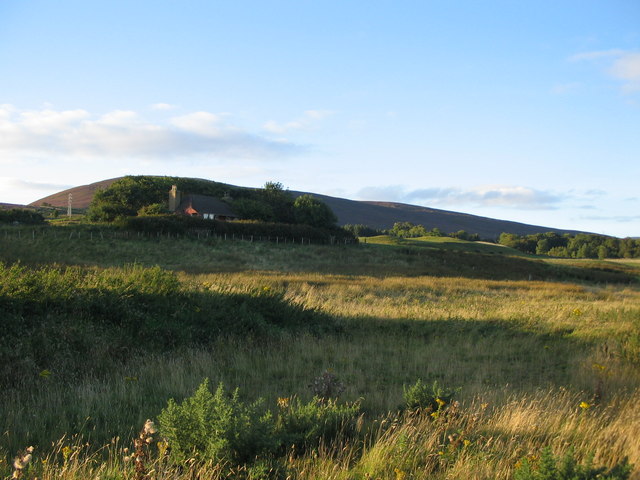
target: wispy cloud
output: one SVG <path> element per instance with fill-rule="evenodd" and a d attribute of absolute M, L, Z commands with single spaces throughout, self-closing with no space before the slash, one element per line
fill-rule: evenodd
<path fill-rule="evenodd" d="M 382 187 L 367 187 L 360 190 L 357 195 L 360 199 L 369 200 L 383 200 L 407 203 L 417 203 L 433 205 L 468 205 L 528 209 L 555 209 L 560 203 L 566 199 L 566 195 L 519 186 L 485 186 L 468 189 L 452 188 L 431 188 L 408 190 L 401 186 L 384 186 Z"/>
<path fill-rule="evenodd" d="M 334 114 L 335 112 L 328 110 L 306 110 L 302 116 L 292 121 L 282 123 L 271 120 L 265 123 L 263 127 L 267 131 L 273 133 L 282 134 L 292 130 L 301 130 L 311 128 L 316 122 L 324 119 Z"/>
<path fill-rule="evenodd" d="M 617 49 L 609 49 L 611 50 L 592 51 L 579 53 L 570 57 L 569 61 L 590 61 L 599 63 L 608 75 L 622 82 L 622 90 L 626 93 L 630 93 L 640 91 L 640 51 L 632 51 Z"/>
<path fill-rule="evenodd" d="M 580 217 L 585 220 L 600 221 L 604 221 L 608 222 L 611 221 L 621 223 L 626 223 L 640 221 L 640 215 L 623 215 L 619 216 L 586 216 Z"/>
<path fill-rule="evenodd" d="M 241 158 L 258 160 L 291 155 L 302 151 L 304 147 L 285 141 L 276 141 L 236 127 L 224 121 L 226 116 L 207 112 L 199 112 L 167 118 L 162 122 L 150 122 L 136 112 L 123 110 L 112 111 L 102 115 L 95 115 L 85 110 L 21 110 L 9 105 L 0 105 L 0 150 L 5 161 L 33 157 L 95 158 L 182 159 L 201 157 Z"/>
<path fill-rule="evenodd" d="M 64 190 L 71 188 L 73 185 L 52 183 L 28 181 L 23 180 L 11 177 L 0 177 L 0 184 L 7 188 L 14 189 L 23 189 L 39 191 Z"/>
<path fill-rule="evenodd" d="M 171 104 L 165 103 L 155 103 L 150 106 L 152 110 L 165 111 L 169 110 L 173 110 L 177 108 L 177 106 Z"/>

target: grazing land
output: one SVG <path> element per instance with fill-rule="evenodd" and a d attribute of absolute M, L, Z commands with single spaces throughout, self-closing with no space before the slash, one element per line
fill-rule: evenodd
<path fill-rule="evenodd" d="M 238 393 L 238 401 L 272 413 L 273 431 L 252 459 L 195 450 L 189 459 L 177 457 L 178 443 L 153 442 L 145 459 L 148 478 L 444 479 L 508 479 L 526 462 L 536 464 L 548 446 L 557 457 L 569 454 L 583 465 L 592 454 L 594 466 L 609 469 L 624 464 L 625 457 L 633 466 L 630 478 L 640 478 L 640 267 L 636 261 L 558 260 L 526 255 L 506 247 L 431 237 L 399 240 L 379 236 L 353 246 L 291 245 L 206 238 L 154 238 L 116 235 L 109 229 L 93 230 L 80 226 L 0 229 L 0 310 L 5 321 L 0 346 L 0 420 L 0 476 L 11 477 L 15 454 L 31 445 L 36 446 L 30 465 L 19 471 L 29 478 L 139 478 L 127 451 L 148 417 L 156 422 L 172 397 L 178 404 L 192 396 L 204 379 Z M 294 413 L 296 400 L 320 409 L 348 405 L 352 414 L 337 431 L 291 442 L 291 417 L 300 422 L 302 407 Z M 407 392 L 420 380 L 434 390 L 435 406 L 410 407 Z M 312 404 L 318 377 L 338 385 L 339 399 Z M 157 441 L 171 436 L 162 424 Z"/>

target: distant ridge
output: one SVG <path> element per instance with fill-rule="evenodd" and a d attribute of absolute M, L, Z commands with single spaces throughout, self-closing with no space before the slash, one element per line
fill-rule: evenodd
<path fill-rule="evenodd" d="M 290 191 L 295 198 L 308 192 L 327 204 L 335 212 L 339 225 L 352 224 L 361 224 L 380 229 L 390 229 L 395 222 L 410 222 L 423 225 L 428 229 L 437 228 L 446 233 L 464 230 L 470 233 L 476 233 L 485 239 L 495 239 L 503 232 L 513 233 L 521 235 L 549 232 L 577 234 L 584 232 L 533 225 L 426 207 L 392 202 L 370 201 L 358 201 L 318 194 L 310 192 Z M 46 197 L 31 203 L 30 206 L 41 206 L 46 203 L 58 207 L 67 207 L 69 193 L 73 194 L 73 209 L 87 209 L 97 189 L 107 188 L 120 177 L 72 188 Z"/>
<path fill-rule="evenodd" d="M 18 204 L 2 203 L 0 203 L 0 209 L 4 209 L 8 210 L 13 209 L 20 209 L 31 208 L 30 206 Z"/>
<path fill-rule="evenodd" d="M 383 229 L 391 228 L 395 222 L 411 222 L 415 224 L 421 224 L 430 229 L 435 227 L 446 233 L 456 232 L 460 230 L 479 234 L 482 239 L 495 239 L 503 232 L 513 233 L 521 235 L 550 232 L 575 234 L 585 232 L 533 225 L 438 209 L 401 203 L 373 201 L 357 201 L 317 194 L 312 194 L 328 205 L 338 217 L 340 225 L 351 224 L 363 224 L 374 228 Z M 292 192 L 296 197 L 304 192 Z"/>

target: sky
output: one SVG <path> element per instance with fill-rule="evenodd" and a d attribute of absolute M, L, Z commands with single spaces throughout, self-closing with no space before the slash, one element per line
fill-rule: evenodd
<path fill-rule="evenodd" d="M 0 203 L 28 203 L 63 189 L 125 175 L 171 175 L 202 178 L 256 188 L 268 181 L 281 182 L 286 188 L 359 200 L 394 201 L 526 223 L 623 237 L 640 235 L 640 1 L 636 0 L 482 0 L 334 0 L 0 0 Z"/>

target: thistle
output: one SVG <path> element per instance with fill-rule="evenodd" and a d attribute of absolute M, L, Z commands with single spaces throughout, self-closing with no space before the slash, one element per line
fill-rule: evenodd
<path fill-rule="evenodd" d="M 148 447 L 153 441 L 153 436 L 151 436 L 157 432 L 154 422 L 152 420 L 148 419 L 145 423 L 137 438 L 134 439 L 134 453 L 129 457 L 125 457 L 125 461 L 130 460 L 134 460 L 135 464 L 135 480 L 144 480 L 148 478 L 147 471 L 147 463 L 149 459 L 149 452 Z"/>
<path fill-rule="evenodd" d="M 13 465 L 14 469 L 12 477 L 13 479 L 17 479 L 22 478 L 23 474 L 23 470 L 27 467 L 32 458 L 32 454 L 34 450 L 34 446 L 29 446 L 31 447 L 26 448 L 24 452 L 19 452 L 18 456 L 14 460 Z"/>

